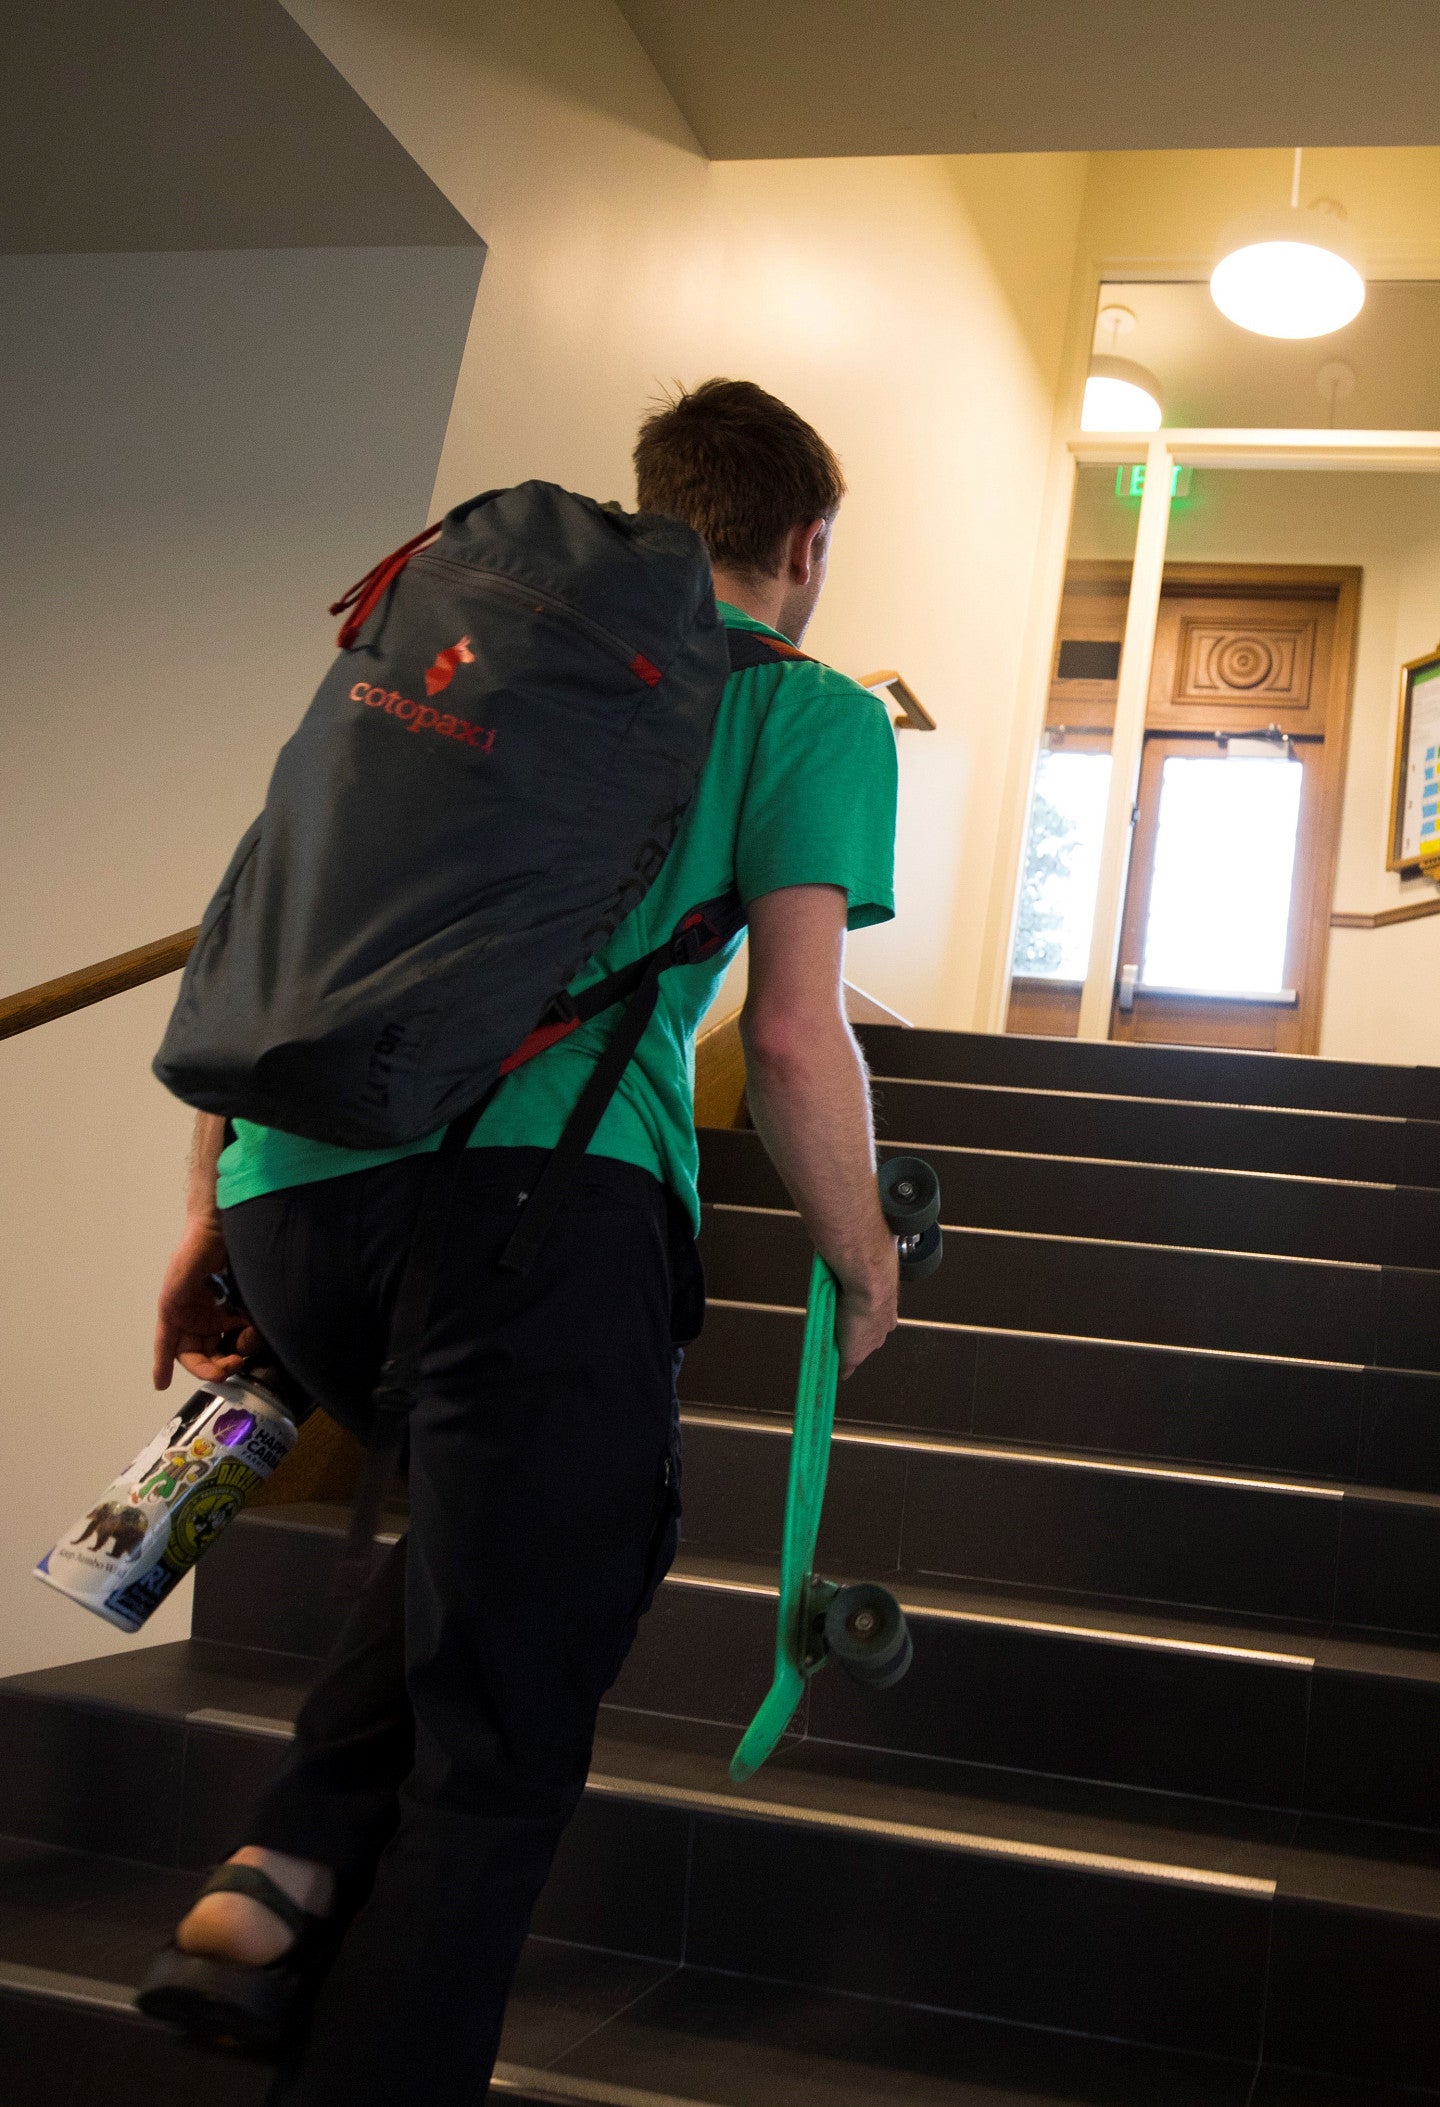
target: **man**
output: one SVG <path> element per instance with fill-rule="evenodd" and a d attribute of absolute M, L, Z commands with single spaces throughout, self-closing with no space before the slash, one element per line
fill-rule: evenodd
<path fill-rule="evenodd" d="M 665 974 L 658 1006 L 535 1266 L 521 1277 L 493 1263 L 614 1021 L 600 1018 L 510 1077 L 476 1127 L 462 1168 L 409 1427 L 410 1524 L 357 1607 L 300 1720 L 292 1759 L 249 1822 L 236 1859 L 252 1891 L 205 1893 L 176 1933 L 178 1953 L 224 1964 L 214 1976 L 288 1997 L 329 1960 L 326 1928 L 346 1927 L 305 2039 L 281 2070 L 272 2099 L 315 2107 L 397 2107 L 478 2098 L 494 2060 L 508 1987 L 557 1841 L 585 1786 L 597 1708 L 676 1549 L 679 1505 L 674 1343 L 696 1335 L 703 1311 L 690 1076 L 692 1040 L 739 939 L 716 959 Z M 840 1278 L 839 1337 L 844 1374 L 881 1345 L 896 1321 L 897 1256 L 878 1204 L 867 1080 L 840 998 L 845 930 L 891 916 L 896 756 L 881 704 L 828 668 L 778 655 L 774 663 L 730 677 L 696 798 L 658 879 L 584 978 L 619 969 L 663 939 L 688 908 L 737 888 L 749 913 L 749 990 L 742 1019 L 751 1115 L 817 1246 Z M 431 1145 L 360 1153 L 241 1123 L 227 1148 L 220 1119 L 199 1119 L 186 1229 L 161 1294 L 154 1380 L 164 1389 L 175 1359 L 200 1376 L 232 1369 L 206 1278 L 228 1259 L 255 1325 L 310 1394 L 362 1434 Z M 648 417 L 635 450 L 640 507 L 687 520 L 707 542 L 724 623 L 798 645 L 821 592 L 843 481 L 832 451 L 796 414 L 751 383 L 713 380 Z"/>

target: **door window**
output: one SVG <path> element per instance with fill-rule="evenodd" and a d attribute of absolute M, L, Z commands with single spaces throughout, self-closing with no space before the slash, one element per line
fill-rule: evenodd
<path fill-rule="evenodd" d="M 1032 800 L 1012 967 L 1016 975 L 1074 983 L 1083 981 L 1087 966 L 1111 763 L 1108 751 L 1069 750 L 1062 747 L 1041 752 Z"/>
<path fill-rule="evenodd" d="M 1205 993 L 1279 993 L 1284 989 L 1303 771 L 1298 759 L 1265 756 L 1197 757 L 1170 755 L 1163 764 L 1140 985 Z"/>

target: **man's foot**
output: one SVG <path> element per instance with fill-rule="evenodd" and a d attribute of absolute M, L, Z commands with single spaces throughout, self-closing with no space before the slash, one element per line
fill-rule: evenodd
<path fill-rule="evenodd" d="M 176 1930 L 175 1943 L 182 1953 L 233 1962 L 260 1969 L 281 1958 L 294 1943 L 295 1934 L 269 1908 L 245 1895 L 223 1892 L 201 1896 Z M 335 1905 L 335 1879 L 331 1868 L 273 1850 L 247 1846 L 234 1853 L 229 1863 L 251 1866 L 261 1871 L 303 1909 L 316 1917 L 326 1917 Z"/>

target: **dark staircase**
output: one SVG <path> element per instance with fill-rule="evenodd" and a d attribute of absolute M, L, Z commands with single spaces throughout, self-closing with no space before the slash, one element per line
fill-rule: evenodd
<path fill-rule="evenodd" d="M 1440 1284 L 1440 1071 L 879 1029 L 866 1032 L 883 1143 L 929 1153 L 945 1184 L 946 1266 L 907 1294 L 897 1338 L 843 1390 L 821 1564 L 836 1577 L 893 1577 L 915 1629 L 915 1667 L 894 1691 L 867 1693 L 828 1668 L 814 1683 L 792 1739 L 749 1787 L 730 1786 L 727 1757 L 768 1682 L 788 1410 L 798 1357 L 808 1246 L 753 1134 L 702 1135 L 710 1322 L 686 1365 L 686 1533 L 682 1553 L 603 1716 L 591 1783 L 540 1908 L 510 2015 L 497 2099 L 620 2107 L 1046 2107 L 1046 2103 L 1176 2103 L 1176 2107 L 1384 2107 L 1440 2095 Z M 130 1987 L 275 1763 L 332 1619 L 326 1589 L 344 1518 L 337 1509 L 282 1506 L 244 1517 L 200 1569 L 192 1640 L 8 1680 L 0 1698 L 0 2097 L 11 2107 L 96 2095 L 124 2107 L 193 2082 L 219 2107 L 260 2102 L 265 2073 L 188 2052 L 129 2012 Z"/>

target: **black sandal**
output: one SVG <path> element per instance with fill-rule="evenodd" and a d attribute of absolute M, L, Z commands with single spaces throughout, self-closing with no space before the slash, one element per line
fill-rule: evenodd
<path fill-rule="evenodd" d="M 236 1891 L 264 1905 L 294 1933 L 293 1944 L 272 1962 L 261 1967 L 183 1951 L 172 1940 L 153 1961 L 137 1991 L 134 2003 L 147 2016 L 175 2027 L 198 2045 L 270 2061 L 283 2052 L 303 2025 L 316 1990 L 333 1957 L 344 1925 L 339 1910 L 323 1918 L 304 1910 L 260 1869 L 226 1862 L 209 1877 L 200 1895 Z"/>

